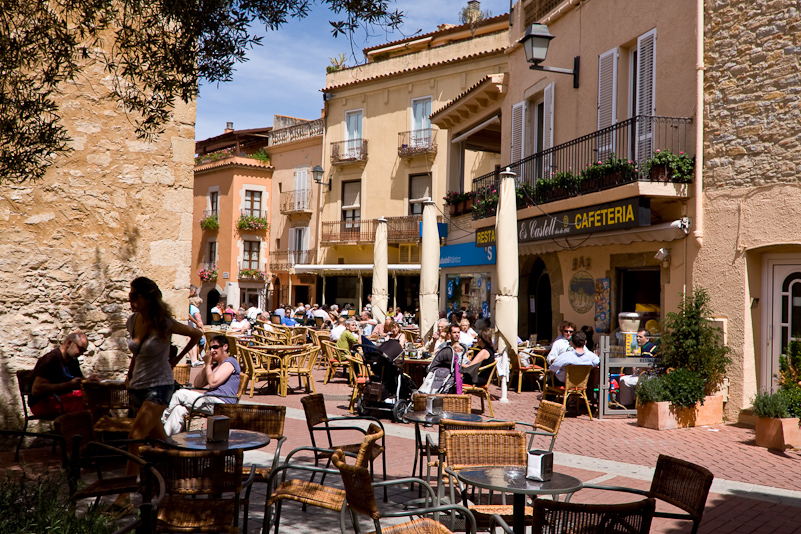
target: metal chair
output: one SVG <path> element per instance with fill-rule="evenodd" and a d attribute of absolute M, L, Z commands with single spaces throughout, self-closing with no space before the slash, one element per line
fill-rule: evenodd
<path fill-rule="evenodd" d="M 518 421 L 514 422 L 518 425 L 528 426 L 533 428 L 525 432 L 530 436 L 528 446 L 531 450 L 535 436 L 546 436 L 551 438 L 548 450 L 552 452 L 565 412 L 565 407 L 561 404 L 544 400 L 538 406 L 534 424 Z M 487 421 L 500 421 L 491 419 Z"/>
<path fill-rule="evenodd" d="M 65 413 L 59 395 L 52 395 L 56 400 L 60 408 L 58 413 L 39 416 L 34 415 L 30 410 L 28 400 L 31 394 L 34 379 L 33 370 L 18 370 L 16 373 L 23 410 L 24 420 L 23 432 L 27 431 L 29 421 L 39 420 L 40 421 L 53 421 L 59 416 Z M 14 461 L 19 461 L 19 452 L 25 435 L 21 435 L 15 453 Z"/>
<path fill-rule="evenodd" d="M 134 408 L 129 396 L 128 390 L 122 382 L 109 383 L 90 381 L 84 381 L 81 385 L 84 408 L 92 413 L 95 431 L 101 435 L 106 432 L 129 434 L 135 418 L 129 417 L 112 417 L 110 411 L 114 410 L 125 411 L 127 416 L 127 411 Z"/>
<path fill-rule="evenodd" d="M 650 489 L 646 491 L 630 488 L 589 484 L 583 486 L 587 488 L 633 493 L 661 500 L 679 508 L 687 513 L 655 512 L 654 517 L 688 520 L 693 522 L 692 534 L 696 533 L 702 519 L 707 498 L 714 476 L 709 470 L 701 466 L 676 458 L 660 454 L 658 458 Z"/>
<path fill-rule="evenodd" d="M 619 504 L 584 504 L 554 501 L 543 499 L 535 499 L 533 509 L 533 525 L 532 534 L 596 533 L 648 534 L 654 516 L 655 502 L 652 497 L 638 502 Z M 507 534 L 514 534 L 503 517 L 494 513 L 493 518 Z"/>

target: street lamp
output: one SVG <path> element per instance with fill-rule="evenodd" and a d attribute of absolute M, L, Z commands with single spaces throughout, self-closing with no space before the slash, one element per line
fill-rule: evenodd
<path fill-rule="evenodd" d="M 524 47 L 527 62 L 531 64 L 529 69 L 573 75 L 573 87 L 578 88 L 579 84 L 580 56 L 574 57 L 574 66 L 573 70 L 554 67 L 549 67 L 538 65 L 546 59 L 550 41 L 555 37 L 549 33 L 547 26 L 542 24 L 532 24 L 526 31 L 525 36 L 519 41 Z"/>
<path fill-rule="evenodd" d="M 325 171 L 320 165 L 316 165 L 312 170 L 313 179 L 315 183 L 326 186 L 327 184 L 329 192 L 332 188 L 332 184 L 330 179 L 328 182 L 324 181 L 324 177 Z"/>

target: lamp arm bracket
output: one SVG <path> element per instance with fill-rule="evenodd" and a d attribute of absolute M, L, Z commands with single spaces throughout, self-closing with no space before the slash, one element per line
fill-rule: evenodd
<path fill-rule="evenodd" d="M 529 69 L 536 70 L 571 75 L 573 76 L 573 88 L 579 88 L 579 83 L 580 61 L 580 56 L 576 56 L 574 59 L 574 67 L 572 70 L 563 68 L 543 66 L 536 64 L 530 65 Z"/>

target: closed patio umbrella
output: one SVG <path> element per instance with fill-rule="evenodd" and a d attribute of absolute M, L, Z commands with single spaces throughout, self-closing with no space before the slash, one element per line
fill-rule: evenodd
<path fill-rule="evenodd" d="M 439 287 L 440 241 L 436 217 L 436 207 L 434 202 L 429 199 L 424 202 L 422 221 L 422 235 L 420 285 L 420 333 L 423 340 L 429 336 L 439 318 Z"/>
<path fill-rule="evenodd" d="M 516 186 L 516 175 L 508 169 L 500 174 L 500 194 L 496 217 L 497 289 L 495 305 L 495 322 L 498 332 L 498 353 L 503 354 L 500 368 L 509 370 L 509 358 L 517 358 L 518 310 L 519 271 L 518 260 Z M 502 381 L 502 402 L 507 402 L 506 396 L 509 374 L 507 370 Z"/>
<path fill-rule="evenodd" d="M 372 290 L 372 314 L 376 321 L 380 324 L 384 322 L 386 317 L 388 302 L 388 281 L 387 220 L 383 218 L 378 218 L 377 223 L 374 247 Z"/>

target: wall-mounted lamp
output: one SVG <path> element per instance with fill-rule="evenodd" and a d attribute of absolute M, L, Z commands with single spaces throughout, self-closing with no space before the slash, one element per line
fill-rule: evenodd
<path fill-rule="evenodd" d="M 313 179 L 315 183 L 325 186 L 328 186 L 328 190 L 331 191 L 332 187 L 332 181 L 324 181 L 324 177 L 325 171 L 320 165 L 316 165 L 312 170 Z"/>
<path fill-rule="evenodd" d="M 666 248 L 660 248 L 657 252 L 654 257 L 657 260 L 662 262 L 662 267 L 667 269 L 670 265 L 670 249 Z"/>
<path fill-rule="evenodd" d="M 544 61 L 547 55 L 550 40 L 556 37 L 549 33 L 547 26 L 542 24 L 532 24 L 526 31 L 525 35 L 518 43 L 523 43 L 527 62 L 532 63 L 529 69 L 573 75 L 573 88 L 579 88 L 580 56 L 574 57 L 574 65 L 573 70 L 561 68 L 541 66 L 538 64 Z"/>

